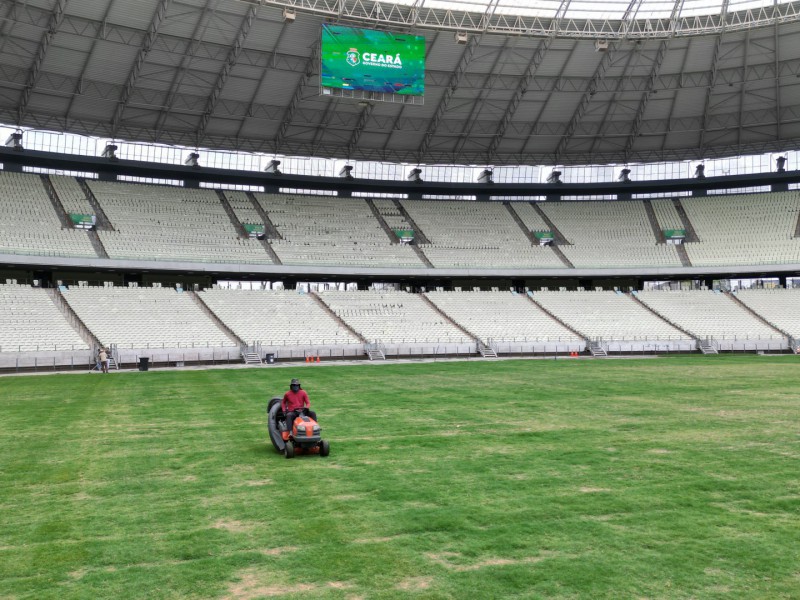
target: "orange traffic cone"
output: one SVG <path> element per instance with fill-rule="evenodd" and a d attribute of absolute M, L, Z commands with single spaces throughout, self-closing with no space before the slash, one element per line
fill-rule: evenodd
<path fill-rule="evenodd" d="M 305 362 L 307 363 L 309 362 L 309 358 L 311 357 L 307 356 L 305 358 Z"/>
<path fill-rule="evenodd" d="M 319 363 L 320 363 L 320 358 L 318 355 L 316 358 L 316 362 Z"/>

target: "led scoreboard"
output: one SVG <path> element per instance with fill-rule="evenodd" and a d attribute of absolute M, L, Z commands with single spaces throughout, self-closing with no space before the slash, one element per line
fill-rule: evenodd
<path fill-rule="evenodd" d="M 323 24 L 320 53 L 321 59 L 321 88 L 328 88 L 416 96 L 424 96 L 425 47 L 425 39 L 421 36 L 327 24 Z"/>

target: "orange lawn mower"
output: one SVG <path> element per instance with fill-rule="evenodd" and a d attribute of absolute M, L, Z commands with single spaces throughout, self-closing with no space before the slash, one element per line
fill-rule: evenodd
<path fill-rule="evenodd" d="M 329 455 L 329 442 L 321 438 L 321 429 L 318 423 L 308 415 L 305 408 L 292 424 L 287 424 L 281 405 L 282 397 L 273 397 L 270 401 L 267 408 L 268 418 L 268 429 L 270 438 L 276 450 L 288 459 L 301 454 L 317 454 L 324 457 Z"/>

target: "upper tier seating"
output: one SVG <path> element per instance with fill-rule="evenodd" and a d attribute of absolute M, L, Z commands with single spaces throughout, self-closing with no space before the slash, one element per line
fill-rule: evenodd
<path fill-rule="evenodd" d="M 405 245 L 392 243 L 364 199 L 352 198 L 334 198 L 319 196 L 298 196 L 275 194 L 254 194 L 284 239 L 271 241 L 274 250 L 284 264 L 295 265 L 344 265 L 366 267 L 402 267 L 419 268 L 424 266 L 412 249 Z"/>
<path fill-rule="evenodd" d="M 736 292 L 736 297 L 744 304 L 775 327 L 800 341 L 800 289 L 789 289 L 777 288 L 775 289 L 744 289 Z"/>
<path fill-rule="evenodd" d="M 116 231 L 99 231 L 101 240 L 111 258 L 266 264 L 272 263 L 270 256 L 257 240 L 239 238 L 215 191 L 166 186 L 114 183 L 93 180 L 87 182 Z"/>
<path fill-rule="evenodd" d="M 164 348 L 233 347 L 237 346 L 192 299 L 189 292 L 180 292 L 173 288 L 147 287 L 126 288 L 118 287 L 72 286 L 63 292 L 64 297 L 75 312 L 103 345 L 115 344 L 120 348 Z"/>
<path fill-rule="evenodd" d="M 413 229 L 393 200 L 385 199 L 373 199 L 373 203 L 380 214 L 391 230 L 408 230 Z"/>
<path fill-rule="evenodd" d="M 498 291 L 490 292 L 464 292 L 434 291 L 426 294 L 429 299 L 456 322 L 478 337 L 485 343 L 494 342 L 549 341 L 580 341 L 579 337 L 550 316 L 529 300 L 526 295 Z"/>
<path fill-rule="evenodd" d="M 0 284 L 0 352 L 58 351 L 75 350 L 88 350 L 89 346 L 70 325 L 44 289 L 34 288 L 27 285 L 7 284 Z"/>
<path fill-rule="evenodd" d="M 0 215 L 0 252 L 33 255 L 37 255 L 98 258 L 85 230 L 62 229 L 62 225 L 45 189 L 44 185 L 39 175 L 14 173 L 3 171 L 0 175 L 0 197 L 2 197 L 2 211 Z"/>
<path fill-rule="evenodd" d="M 259 343 L 266 346 L 359 344 L 360 340 L 343 327 L 308 294 L 300 294 L 294 291 L 208 289 L 200 293 L 200 297 L 213 312 L 241 339 L 247 343 Z"/>
<path fill-rule="evenodd" d="M 628 341 L 647 340 L 692 340 L 686 334 L 656 316 L 627 295 L 613 291 L 576 292 L 571 291 L 544 291 L 533 293 L 533 299 L 553 315 L 591 340 L 624 340 Z"/>
<path fill-rule="evenodd" d="M 520 218 L 528 229 L 533 232 L 545 232 L 550 231 L 550 227 L 542 217 L 536 210 L 532 204 L 528 202 L 514 202 L 509 204 Z"/>
<path fill-rule="evenodd" d="M 238 191 L 225 191 L 224 194 L 238 220 L 243 224 L 263 225 L 262 218 L 250 200 L 246 192 Z"/>
<path fill-rule="evenodd" d="M 681 267 L 681 260 L 674 245 L 658 244 L 647 216 L 644 203 L 640 201 L 601 202 L 597 201 L 570 201 L 566 202 L 546 202 L 541 204 L 542 210 L 572 245 L 559 246 L 561 250 L 574 266 L 578 268 L 639 267 L 646 266 Z"/>
<path fill-rule="evenodd" d="M 662 231 L 669 229 L 676 230 L 684 228 L 683 222 L 672 199 L 654 199 L 650 201 L 659 226 Z"/>
<path fill-rule="evenodd" d="M 760 339 L 781 339 L 780 334 L 757 319 L 725 294 L 712 291 L 638 291 L 638 298 L 658 314 L 698 339 L 733 339 L 737 340 Z"/>
<path fill-rule="evenodd" d="M 779 193 L 683 198 L 681 202 L 692 224 L 700 242 L 686 244 L 686 249 L 693 266 L 753 265 L 776 263 L 800 263 L 800 238 L 793 237 L 800 213 L 800 190 Z"/>
<path fill-rule="evenodd" d="M 551 228 L 539 212 L 540 209 L 569 242 L 558 249 L 578 269 L 645 268 L 679 268 L 683 265 L 676 246 L 657 243 L 643 201 L 573 201 L 532 203 L 510 202 L 519 222 L 501 202 L 402 200 L 401 205 L 430 243 L 418 245 L 436 269 L 565 269 L 557 251 L 531 242 L 523 230 L 546 231 Z M 114 230 L 97 231 L 111 259 L 161 260 L 243 264 L 272 264 L 270 253 L 258 240 L 240 238 L 215 190 L 109 182 L 86 180 Z M 272 248 L 284 264 L 378 268 L 425 268 L 424 262 L 410 246 L 394 243 L 364 199 L 278 194 L 254 194 L 284 239 L 271 240 Z M 800 215 L 800 191 L 729 196 L 685 197 L 680 200 L 699 240 L 683 246 L 694 267 L 800 263 L 800 237 L 795 237 Z M 4 172 L 0 173 L 0 191 L 5 201 L 0 217 L 0 253 L 99 258 L 86 231 L 62 225 L 39 175 Z M 74 177 L 53 176 L 49 177 L 67 213 L 94 214 L 93 206 Z M 245 192 L 224 192 L 240 223 L 262 224 L 262 216 Z M 685 228 L 672 199 L 650 200 L 660 230 Z M 391 230 L 413 228 L 393 200 L 375 198 L 374 205 Z"/>
<path fill-rule="evenodd" d="M 431 243 L 418 245 L 436 268 L 564 268 L 564 264 L 550 247 L 533 246 L 505 207 L 500 203 L 482 203 L 466 201 L 431 201 L 403 200 L 402 205 Z"/>
<path fill-rule="evenodd" d="M 72 177 L 55 175 L 51 175 L 49 178 L 64 209 L 69 214 L 93 215 L 95 211 L 88 200 L 84 191 L 76 179 Z"/>
<path fill-rule="evenodd" d="M 397 291 L 370 291 L 353 292 L 337 291 L 319 292 L 319 297 L 330 307 L 333 312 L 369 342 L 394 343 L 453 343 L 472 342 L 469 337 L 449 322 L 432 308 L 418 295 Z"/>

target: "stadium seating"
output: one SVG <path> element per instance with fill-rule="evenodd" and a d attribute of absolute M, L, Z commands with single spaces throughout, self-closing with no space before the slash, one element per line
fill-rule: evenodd
<path fill-rule="evenodd" d="M 360 340 L 343 327 L 308 294 L 302 294 L 292 291 L 208 289 L 198 294 L 207 306 L 241 339 L 249 344 L 260 344 L 264 346 L 323 346 L 347 344 L 361 344 Z"/>
<path fill-rule="evenodd" d="M 387 224 L 390 229 L 395 230 L 408 230 L 413 229 L 396 205 L 394 201 L 387 199 L 374 199 L 373 202 L 378 212 Z"/>
<path fill-rule="evenodd" d="M 210 190 L 188 189 L 172 186 L 114 183 L 91 180 L 88 184 L 113 226 L 115 231 L 99 231 L 101 240 L 111 258 L 203 262 L 272 264 L 270 256 L 257 240 L 239 238 L 216 193 Z"/>
<path fill-rule="evenodd" d="M 638 291 L 637 297 L 652 310 L 671 323 L 698 339 L 713 339 L 721 350 L 785 349 L 788 345 L 786 337 L 762 322 L 730 298 L 726 294 L 714 291 L 659 291 Z"/>
<path fill-rule="evenodd" d="M 612 291 L 542 291 L 533 293 L 533 300 L 550 313 L 590 340 L 601 342 L 612 351 L 622 351 L 654 349 L 652 343 L 659 343 L 659 349 L 682 350 L 693 350 L 692 338 L 655 315 L 643 307 L 628 295 Z M 649 346 L 645 344 L 634 344 L 634 342 L 651 342 Z"/>
<path fill-rule="evenodd" d="M 191 292 L 182 292 L 172 288 L 150 287 L 125 288 L 120 287 L 72 286 L 63 291 L 63 295 L 73 310 L 104 345 L 114 344 L 121 349 L 137 349 L 237 347 L 237 343 L 226 335 L 190 296 Z"/>
<path fill-rule="evenodd" d="M 245 192 L 239 191 L 225 191 L 224 194 L 238 220 L 243 224 L 253 224 L 255 225 L 262 224 L 262 218 L 254 206 Z"/>
<path fill-rule="evenodd" d="M 564 264 L 550 247 L 533 246 L 502 203 L 483 203 L 464 201 L 435 201 L 403 200 L 402 205 L 431 243 L 419 245 L 435 268 L 564 268 Z"/>
<path fill-rule="evenodd" d="M 654 199 L 650 201 L 658 224 L 661 230 L 675 230 L 684 229 L 684 224 L 672 199 Z"/>
<path fill-rule="evenodd" d="M 700 241 L 686 244 L 686 249 L 693 266 L 757 265 L 762 264 L 800 264 L 800 238 L 794 237 L 800 211 L 800 191 L 789 192 L 684 198 L 681 202 Z"/>
<path fill-rule="evenodd" d="M 674 245 L 658 244 L 643 203 L 639 201 L 600 202 L 596 201 L 572 201 L 567 202 L 546 202 L 541 204 L 542 210 L 571 244 L 559 247 L 564 254 L 576 268 L 642 267 L 646 266 L 669 267 L 681 267 L 681 260 Z"/>
<path fill-rule="evenodd" d="M 8 284 L 0 284 L 0 353 L 21 352 L 41 352 L 83 350 L 88 350 L 89 346 L 69 323 L 45 290 L 26 285 Z"/>
<path fill-rule="evenodd" d="M 800 341 L 800 289 L 790 289 L 776 288 L 774 289 L 743 289 L 735 293 L 737 298 L 744 304 L 777 329 Z"/>
<path fill-rule="evenodd" d="M 85 230 L 62 229 L 62 224 L 48 196 L 43 183 L 39 175 L 14 173 L 3 171 L 0 175 L 0 195 L 3 199 L 2 210 L 0 214 L 0 252 L 16 254 L 98 258 Z"/>
<path fill-rule="evenodd" d="M 579 341 L 582 339 L 544 312 L 523 294 L 496 291 L 486 292 L 463 292 L 435 291 L 425 295 L 446 314 L 484 342 L 495 341 Z"/>
<path fill-rule="evenodd" d="M 427 304 L 421 296 L 399 291 L 360 291 L 356 292 L 334 291 L 319 292 L 320 298 L 330 307 L 333 312 L 369 342 L 376 342 L 384 344 L 446 344 L 473 343 L 473 340 L 443 317 Z"/>
<path fill-rule="evenodd" d="M 115 230 L 97 232 L 110 258 L 243 264 L 272 264 L 270 254 L 257 239 L 241 239 L 214 190 L 87 180 L 90 188 Z M 255 193 L 255 198 L 284 238 L 269 241 L 283 265 L 382 268 L 425 268 L 424 262 L 409 245 L 394 243 L 363 198 Z M 699 239 L 684 246 L 693 266 L 800 264 L 800 237 L 795 237 L 800 207 L 800 191 L 684 198 L 680 200 Z M 564 269 L 566 265 L 554 250 L 532 242 L 502 202 L 400 200 L 401 204 L 430 243 L 418 245 L 434 268 L 475 269 Z M 569 241 L 558 249 L 575 268 L 596 269 L 631 268 L 681 268 L 679 251 L 671 244 L 658 244 L 642 200 L 541 202 L 536 207 L 525 201 L 509 203 L 525 229 L 531 232 L 550 230 L 539 209 Z M 0 192 L 7 200 L 0 218 L 0 253 L 98 258 L 86 232 L 63 227 L 38 174 L 0 173 Z M 94 214 L 94 209 L 75 178 L 54 175 L 49 177 L 67 213 Z M 260 224 L 263 220 L 246 193 L 238 191 L 223 192 L 240 223 Z M 685 228 L 672 199 L 650 200 L 660 230 Z M 390 229 L 413 229 L 393 199 L 372 199 L 377 212 Z"/>
<path fill-rule="evenodd" d="M 64 209 L 69 214 L 93 215 L 95 211 L 88 200 L 84 191 L 76 179 L 72 177 L 52 175 L 49 178 Z"/>
<path fill-rule="evenodd" d="M 254 194 L 284 239 L 271 241 L 274 250 L 284 264 L 293 265 L 343 265 L 365 267 L 401 267 L 420 268 L 425 266 L 410 247 L 392 242 L 375 217 L 366 201 L 362 199 L 335 198 L 318 196 L 297 196 L 281 194 Z"/>

